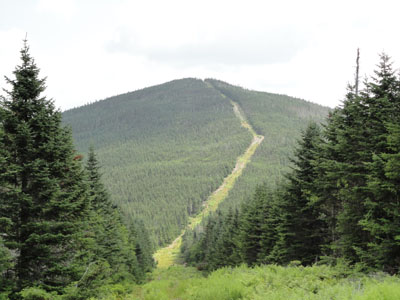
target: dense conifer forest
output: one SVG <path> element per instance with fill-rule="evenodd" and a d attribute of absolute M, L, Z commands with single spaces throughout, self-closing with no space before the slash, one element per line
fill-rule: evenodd
<path fill-rule="evenodd" d="M 324 125 L 310 124 L 303 132 L 292 158 L 292 169 L 276 187 L 268 183 L 257 187 L 251 200 L 245 203 L 238 209 L 219 212 L 205 221 L 193 231 L 185 234 L 182 250 L 185 261 L 202 269 L 210 271 L 226 266 L 272 264 L 287 265 L 291 263 L 307 266 L 317 263 L 338 264 L 343 263 L 365 272 L 382 271 L 392 274 L 398 274 L 400 266 L 400 209 L 399 202 L 400 188 L 399 181 L 400 119 L 400 80 L 394 71 L 389 56 L 382 54 L 378 68 L 372 77 L 368 78 L 362 90 L 357 91 L 358 82 L 353 86 L 349 86 L 347 95 L 342 105 L 330 113 Z"/>
<path fill-rule="evenodd" d="M 298 99 L 274 94 L 254 92 L 213 80 L 183 79 L 102 100 L 89 105 L 64 112 L 63 122 L 71 126 L 76 144 L 80 152 L 86 153 L 89 146 L 93 146 L 104 169 L 104 181 L 111 194 L 112 201 L 120 206 L 128 218 L 141 219 L 150 232 L 153 241 L 156 246 L 172 241 L 181 231 L 188 222 L 188 216 L 198 213 L 202 209 L 202 204 L 221 183 L 234 167 L 236 158 L 241 155 L 251 142 L 252 136 L 240 123 L 235 116 L 230 99 L 239 102 L 246 116 L 266 138 L 241 177 L 227 202 L 236 205 L 251 194 L 256 185 L 265 181 L 274 182 L 290 164 L 287 158 L 302 128 L 311 120 L 322 121 L 328 112 L 327 108 Z"/>
<path fill-rule="evenodd" d="M 238 181 L 221 206 L 222 211 L 227 211 L 229 208 L 234 209 L 251 197 L 256 186 L 265 183 L 270 185 L 274 185 L 282 179 L 284 175 L 290 168 L 290 161 L 297 139 L 300 137 L 301 129 L 306 127 L 309 122 L 323 123 L 329 111 L 328 108 L 288 96 L 248 90 L 216 80 L 207 80 L 218 90 L 225 95 L 239 104 L 248 121 L 257 133 L 264 136 L 265 140 L 257 150 L 251 161 L 244 171 L 243 176 L 239 177 Z"/>
<path fill-rule="evenodd" d="M 125 223 L 118 208 L 113 204 L 101 181 L 99 166 L 94 152 L 90 151 L 86 166 L 82 162 L 82 157 L 74 149 L 70 130 L 61 124 L 61 114 L 54 106 L 53 102 L 42 95 L 45 90 L 45 80 L 39 77 L 39 70 L 29 52 L 29 48 L 26 42 L 21 52 L 21 61 L 13 73 L 15 78 L 6 78 L 10 87 L 5 98 L 1 99 L 0 116 L 0 299 L 56 299 L 57 295 L 63 294 L 63 299 L 86 299 L 99 293 L 99 289 L 119 282 L 126 281 L 139 283 L 154 266 L 150 241 L 143 226 L 133 222 Z"/>

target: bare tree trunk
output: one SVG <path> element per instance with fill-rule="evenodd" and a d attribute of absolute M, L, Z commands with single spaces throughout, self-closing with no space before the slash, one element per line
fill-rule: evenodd
<path fill-rule="evenodd" d="M 360 54 L 359 49 L 358 47 L 357 52 L 356 66 L 355 83 L 355 93 L 356 97 L 358 96 L 359 80 L 359 60 Z"/>

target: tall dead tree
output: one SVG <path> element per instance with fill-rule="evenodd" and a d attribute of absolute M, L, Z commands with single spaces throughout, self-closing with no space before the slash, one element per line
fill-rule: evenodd
<path fill-rule="evenodd" d="M 359 80 L 359 60 L 360 54 L 359 49 L 358 47 L 357 52 L 356 65 L 355 82 L 355 95 L 358 96 Z"/>

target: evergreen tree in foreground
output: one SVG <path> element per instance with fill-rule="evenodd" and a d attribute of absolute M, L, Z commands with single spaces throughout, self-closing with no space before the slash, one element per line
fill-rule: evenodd
<path fill-rule="evenodd" d="M 335 109 L 329 116 L 321 134 L 315 124 L 310 126 L 303 135 L 292 161 L 294 168 L 287 176 L 288 181 L 282 186 L 272 192 L 263 187 L 258 187 L 252 200 L 243 205 L 239 222 L 241 242 L 238 246 L 240 249 L 242 262 L 252 265 L 263 263 L 276 263 L 285 265 L 296 259 L 307 266 L 319 260 L 333 264 L 343 261 L 364 271 L 373 271 L 377 270 L 398 274 L 400 270 L 400 93 L 400 80 L 393 70 L 389 57 L 383 54 L 374 77 L 357 93 L 357 87 L 350 86 L 342 106 Z M 205 247 L 202 251 L 186 249 L 186 257 L 193 258 L 195 262 L 203 261 L 190 253 L 210 253 L 203 268 L 210 269 L 208 265 L 221 255 L 202 240 L 205 238 L 201 236 L 195 246 L 199 244 Z M 208 226 L 205 236 L 221 236 L 218 231 L 221 226 Z M 209 217 L 208 224 L 220 224 L 221 216 Z"/>
<path fill-rule="evenodd" d="M 5 78 L 11 86 L 7 99 L 1 100 L 0 141 L 0 166 L 1 170 L 0 181 L 0 234 L 4 239 L 4 245 L 12 251 L 15 265 L 7 274 L 13 274 L 14 291 L 19 291 L 28 286 L 39 286 L 46 289 L 59 291 L 66 285 L 76 278 L 78 270 L 74 264 L 76 249 L 75 242 L 81 227 L 81 223 L 88 210 L 89 201 L 84 173 L 73 149 L 70 132 L 61 126 L 61 113 L 55 109 L 53 102 L 40 95 L 45 89 L 45 79 L 39 78 L 39 70 L 29 52 L 26 40 L 21 53 L 21 65 L 16 67 L 14 73 L 15 79 Z"/>
<path fill-rule="evenodd" d="M 365 163 L 367 171 L 364 207 L 365 213 L 359 222 L 368 236 L 366 246 L 357 250 L 358 260 L 369 267 L 382 269 L 393 274 L 400 271 L 400 203 L 399 166 L 400 114 L 400 80 L 393 69 L 390 59 L 386 54 L 382 54 L 380 63 L 371 82 L 367 84 L 367 88 L 363 96 L 362 102 L 367 109 L 368 121 L 364 124 L 370 143 L 370 160 Z"/>
<path fill-rule="evenodd" d="M 88 176 L 91 199 L 90 230 L 92 231 L 95 242 L 92 252 L 93 257 L 89 260 L 98 266 L 102 265 L 109 269 L 108 271 L 112 276 L 113 282 L 118 282 L 121 278 L 128 279 L 138 282 L 144 279 L 146 273 L 152 270 L 154 263 L 151 254 L 150 241 L 146 231 L 136 224 L 128 226 L 123 221 L 122 216 L 116 205 L 113 204 L 101 180 L 100 167 L 93 149 L 90 147 L 86 167 Z"/>
<path fill-rule="evenodd" d="M 287 175 L 288 182 L 285 187 L 283 192 L 276 191 L 278 199 L 275 203 L 278 219 L 275 223 L 275 231 L 278 236 L 270 254 L 271 262 L 286 264 L 292 261 L 300 261 L 306 265 L 316 262 L 321 254 L 322 235 L 325 224 L 320 220 L 318 211 L 312 198 L 313 192 L 317 175 L 315 164 L 317 158 L 320 141 L 320 130 L 317 124 L 311 123 L 302 134 L 302 139 L 299 141 L 292 160 L 293 166 L 292 172 Z"/>
<path fill-rule="evenodd" d="M 87 220 L 83 227 L 84 234 L 82 240 L 85 250 L 80 257 L 81 264 L 85 265 L 85 270 L 82 276 L 75 284 L 76 288 L 71 295 L 73 299 L 86 299 L 96 294 L 98 289 L 106 284 L 111 284 L 116 283 L 123 279 L 127 279 L 133 282 L 138 271 L 138 266 L 135 254 L 135 245 L 129 235 L 127 228 L 123 223 L 119 212 L 111 202 L 108 194 L 101 181 L 100 168 L 92 147 L 89 152 L 86 169 L 90 199 L 90 209 Z"/>

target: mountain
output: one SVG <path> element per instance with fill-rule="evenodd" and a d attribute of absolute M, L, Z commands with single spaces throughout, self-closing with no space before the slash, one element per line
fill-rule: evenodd
<path fill-rule="evenodd" d="M 262 183 L 266 183 L 273 187 L 279 179 L 289 170 L 290 161 L 297 141 L 300 137 L 301 131 L 305 129 L 311 120 L 320 123 L 324 122 L 330 110 L 329 108 L 296 98 L 283 95 L 254 91 L 231 85 L 220 80 L 205 80 L 224 95 L 239 104 L 248 121 L 257 133 L 263 135 L 265 139 L 253 156 L 250 163 L 243 172 L 225 200 L 220 207 L 223 211 L 230 207 L 236 207 L 240 204 L 253 196 L 255 188 Z"/>
<path fill-rule="evenodd" d="M 129 218 L 141 219 L 150 232 L 154 243 L 160 245 L 170 241 L 178 235 L 187 222 L 189 216 L 198 212 L 207 198 L 222 182 L 235 166 L 236 158 L 243 153 L 251 142 L 252 136 L 246 128 L 241 127 L 241 123 L 235 115 L 231 101 L 237 103 L 249 122 L 258 133 L 264 135 L 265 139 L 224 202 L 222 207 L 234 206 L 243 201 L 252 193 L 256 185 L 266 181 L 273 184 L 288 168 L 289 164 L 288 156 L 300 133 L 310 120 L 322 121 L 330 109 L 306 101 L 282 95 L 251 91 L 216 80 L 202 80 L 189 78 L 174 81 L 141 90 L 120 95 L 67 111 L 63 113 L 63 122 L 71 127 L 77 149 L 82 153 L 87 153 L 89 146 L 93 146 L 103 167 L 103 179 L 114 201 Z"/>

